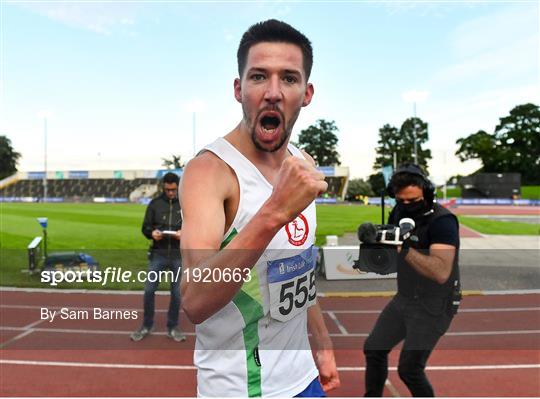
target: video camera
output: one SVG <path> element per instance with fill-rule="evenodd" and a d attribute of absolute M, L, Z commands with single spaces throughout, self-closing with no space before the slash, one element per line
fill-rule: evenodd
<path fill-rule="evenodd" d="M 405 240 L 410 239 L 415 226 L 414 220 L 409 218 L 404 218 L 399 221 L 399 226 L 389 224 L 383 225 L 375 225 L 371 223 L 365 223 L 359 226 L 358 231 L 358 237 L 361 242 L 359 252 L 359 258 L 354 263 L 353 268 L 357 269 L 364 272 L 370 272 L 385 275 L 397 272 L 397 259 L 398 255 L 396 247 L 402 245 Z"/>

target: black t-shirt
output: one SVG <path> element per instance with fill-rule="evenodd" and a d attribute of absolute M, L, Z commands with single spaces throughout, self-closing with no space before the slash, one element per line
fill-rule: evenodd
<path fill-rule="evenodd" d="M 420 218 L 415 220 L 417 225 L 415 231 L 419 240 L 415 243 L 411 243 L 411 247 L 416 249 L 425 255 L 429 255 L 429 247 L 433 244 L 442 244 L 451 245 L 458 249 L 460 245 L 459 238 L 459 226 L 456 217 L 446 209 L 435 203 L 434 209 L 434 213 L 425 219 Z M 420 274 L 400 256 L 398 258 L 398 291 L 406 296 L 412 296 L 417 294 L 423 296 L 446 297 L 449 292 L 451 292 L 455 279 L 459 278 L 458 254 L 456 251 L 456 256 L 453 267 L 452 274 L 446 283 L 441 285 L 434 281 Z"/>
<path fill-rule="evenodd" d="M 429 245 L 438 243 L 439 244 L 444 244 L 451 245 L 455 247 L 459 247 L 459 228 L 455 221 L 455 219 L 451 214 L 445 215 L 438 218 L 431 223 L 428 229 L 428 237 Z"/>

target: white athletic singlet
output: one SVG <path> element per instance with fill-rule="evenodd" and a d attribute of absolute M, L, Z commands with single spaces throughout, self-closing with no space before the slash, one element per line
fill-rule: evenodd
<path fill-rule="evenodd" d="M 316 255 L 314 249 L 316 222 L 315 205 L 313 201 L 295 220 L 284 226 L 272 240 L 251 272 L 251 280 L 245 283 L 232 301 L 215 314 L 196 327 L 196 341 L 194 362 L 197 367 L 198 396 L 269 397 L 293 397 L 304 390 L 318 374 L 309 345 L 307 327 L 307 308 L 316 302 L 314 265 Z M 240 189 L 240 196 L 238 210 L 233 222 L 224 237 L 222 247 L 244 228 L 272 193 L 272 187 L 255 166 L 224 138 L 220 138 L 203 149 L 213 153 L 228 164 L 236 174 Z M 304 159 L 302 153 L 290 144 L 287 149 L 294 156 Z"/>

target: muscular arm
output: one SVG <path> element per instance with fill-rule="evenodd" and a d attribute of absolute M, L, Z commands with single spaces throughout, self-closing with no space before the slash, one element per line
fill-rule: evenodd
<path fill-rule="evenodd" d="M 324 321 L 320 307 L 318 303 L 308 308 L 308 330 L 312 335 L 314 339 L 315 347 L 316 350 L 325 349 L 332 349 L 333 345 Z"/>
<path fill-rule="evenodd" d="M 241 271 L 252 268 L 279 229 L 293 218 L 311 202 L 320 191 L 324 191 L 326 183 L 313 178 L 313 172 L 302 165 L 298 159 L 294 160 L 288 159 L 283 164 L 272 195 L 244 228 L 230 241 L 225 250 L 219 251 L 226 225 L 225 202 L 232 196 L 231 187 L 235 187 L 235 176 L 221 160 L 209 153 L 205 153 L 190 162 L 183 175 L 180 195 L 184 218 L 183 222 L 181 246 L 184 263 L 184 273 L 189 273 L 192 278 L 194 269 L 234 269 Z M 243 282 L 213 280 L 207 283 L 184 277 L 181 284 L 182 306 L 190 320 L 196 324 L 204 321 L 230 302 L 241 287 Z M 294 184 L 298 189 L 299 181 L 303 188 L 291 196 L 292 188 L 288 186 Z"/>
<path fill-rule="evenodd" d="M 425 255 L 414 249 L 410 248 L 405 258 L 405 261 L 420 274 L 440 284 L 444 284 L 448 279 L 451 273 L 456 250 L 456 247 L 448 244 L 432 244 L 429 249 L 429 255 Z"/>
<path fill-rule="evenodd" d="M 448 279 L 452 271 L 454 259 L 456 255 L 456 249 L 459 245 L 459 226 L 456 219 L 451 214 L 437 219 L 430 225 L 428 231 L 430 242 L 429 255 L 425 255 L 418 251 L 411 248 L 405 259 L 408 264 L 418 273 L 440 284 L 444 284 Z"/>
<path fill-rule="evenodd" d="M 316 352 L 315 360 L 320 376 L 322 386 L 325 392 L 339 387 L 340 385 L 339 375 L 338 374 L 334 355 L 332 342 L 325 324 L 319 304 L 317 303 L 308 309 L 308 330 L 313 336 Z"/>
<path fill-rule="evenodd" d="M 227 282 L 216 280 L 210 282 L 194 281 L 193 269 L 231 268 L 241 271 L 244 278 L 248 274 L 242 272 L 247 268 L 252 268 L 272 238 L 280 228 L 280 223 L 266 214 L 266 210 L 262 209 L 242 231 L 227 245 L 227 250 L 219 251 L 225 228 L 225 216 L 224 203 L 231 194 L 231 189 L 234 185 L 233 175 L 222 161 L 206 153 L 190 162 L 184 173 L 180 192 L 184 219 L 181 246 L 184 263 L 184 274 L 189 273 L 191 278 L 183 277 L 181 285 L 182 303 L 184 310 L 192 322 L 200 323 L 230 302 L 241 287 L 243 280 Z"/>

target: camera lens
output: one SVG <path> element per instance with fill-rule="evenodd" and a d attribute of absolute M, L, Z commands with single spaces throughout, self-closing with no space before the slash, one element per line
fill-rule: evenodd
<path fill-rule="evenodd" d="M 372 264 L 374 268 L 386 268 L 390 260 L 388 255 L 389 255 L 387 251 L 385 249 L 381 248 L 370 249 L 369 259 L 371 266 Z"/>
<path fill-rule="evenodd" d="M 397 251 L 395 246 L 382 244 L 362 244 L 360 247 L 358 263 L 357 268 L 362 271 L 375 273 L 385 275 L 396 272 L 397 268 Z"/>

